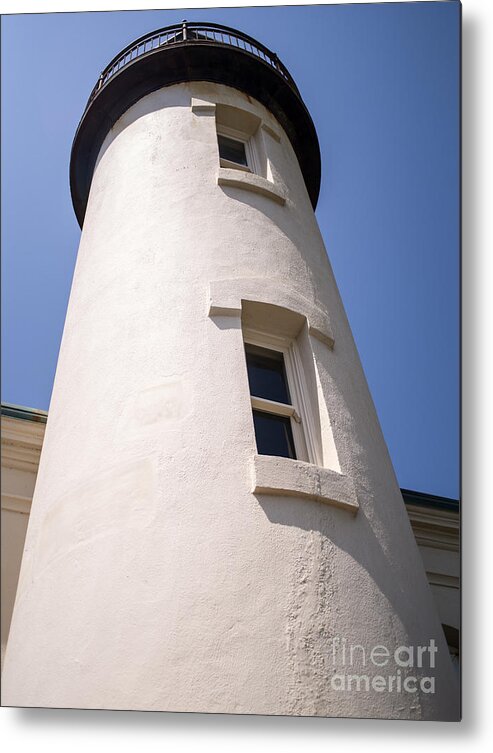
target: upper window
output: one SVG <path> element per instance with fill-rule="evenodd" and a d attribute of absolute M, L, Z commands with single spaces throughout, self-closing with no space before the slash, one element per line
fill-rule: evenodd
<path fill-rule="evenodd" d="M 261 143 L 256 135 L 261 124 L 260 118 L 254 113 L 217 102 L 215 113 L 220 167 L 234 169 L 262 175 L 263 153 Z"/>
<path fill-rule="evenodd" d="M 253 139 L 243 132 L 217 123 L 217 135 L 220 165 L 221 167 L 237 169 L 248 172 L 257 173 L 258 171 L 256 167 L 257 163 Z"/>
<path fill-rule="evenodd" d="M 245 347 L 247 362 L 248 376 L 251 394 L 257 397 L 286 404 L 291 403 L 287 381 L 286 372 L 283 353 L 247 343 Z"/>
<path fill-rule="evenodd" d="M 272 455 L 301 460 L 309 460 L 300 411 L 299 391 L 300 387 L 296 375 L 294 344 L 274 338 L 246 333 L 245 338 L 245 353 L 257 450 L 259 454 Z"/>
<path fill-rule="evenodd" d="M 245 142 L 231 138 L 227 136 L 218 133 L 218 138 L 219 154 L 221 162 L 233 163 L 237 166 L 248 167 Z"/>

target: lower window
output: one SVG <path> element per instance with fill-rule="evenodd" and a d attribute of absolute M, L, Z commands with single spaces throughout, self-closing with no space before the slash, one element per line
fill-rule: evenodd
<path fill-rule="evenodd" d="M 296 459 L 296 454 L 293 435 L 291 427 L 291 419 L 286 417 L 253 409 L 253 417 L 258 454 L 273 455 Z"/>
<path fill-rule="evenodd" d="M 299 359 L 294 342 L 262 333 L 247 331 L 244 335 L 246 361 L 257 450 L 258 454 L 278 456 L 312 462 L 308 452 L 305 431 L 306 422 L 303 415 L 302 384 Z"/>

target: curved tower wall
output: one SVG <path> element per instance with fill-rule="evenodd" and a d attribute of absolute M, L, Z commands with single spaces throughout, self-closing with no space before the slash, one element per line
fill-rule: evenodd
<path fill-rule="evenodd" d="M 266 108 L 242 92 L 219 84 L 196 82 L 165 87 L 141 99 L 118 120 L 103 143 L 93 177 L 61 348 L 12 625 L 4 675 L 4 701 L 10 705 L 405 718 L 456 718 L 454 675 L 423 568 L 298 162 L 284 130 Z M 257 455 L 243 343 L 245 327 L 289 336 L 298 342 L 311 427 L 312 463 Z M 402 674 L 435 675 L 436 693 L 340 691 L 330 679 L 349 670 L 336 640 L 371 651 L 374 646 L 427 645 L 432 637 L 439 649 L 434 670 L 399 669 Z M 236 117 L 252 133 L 259 177 L 219 166 L 216 123 Z M 392 659 L 384 670 L 369 663 L 356 673 L 388 676 L 398 670 Z"/>

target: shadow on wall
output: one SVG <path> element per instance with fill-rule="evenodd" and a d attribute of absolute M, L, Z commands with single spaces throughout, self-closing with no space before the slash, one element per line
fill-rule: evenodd
<path fill-rule="evenodd" d="M 334 547 L 347 553 L 365 572 L 392 607 L 393 613 L 398 616 L 412 644 L 419 635 L 426 644 L 433 636 L 439 645 L 444 644 L 444 635 L 438 630 L 437 635 L 423 635 L 419 611 L 416 607 L 416 600 L 403 598 L 404 593 L 414 593 L 413 586 L 415 572 L 409 572 L 409 568 L 419 568 L 423 586 L 423 596 L 428 602 L 423 604 L 423 614 L 433 613 L 435 608 L 422 563 L 416 546 L 416 556 L 412 562 L 402 562 L 402 551 L 397 544 L 385 552 L 364 511 L 365 503 L 361 504 L 361 491 L 359 495 L 360 508 L 356 516 L 349 516 L 347 512 L 314 500 L 300 499 L 289 496 L 271 496 L 259 494 L 254 495 L 269 521 L 276 525 L 297 527 L 309 532 L 318 532 L 329 544 L 329 552 L 333 551 Z M 299 506 L 304 505 L 303 521 L 300 520 Z M 435 624 L 439 627 L 438 616 Z M 365 504 L 370 504 L 368 497 Z M 408 523 L 411 538 L 412 533 Z"/>

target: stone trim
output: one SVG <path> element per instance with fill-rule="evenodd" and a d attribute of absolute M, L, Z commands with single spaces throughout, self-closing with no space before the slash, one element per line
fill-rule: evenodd
<path fill-rule="evenodd" d="M 261 129 L 271 136 L 276 142 L 280 143 L 281 139 L 280 135 L 272 128 L 264 122 L 262 122 L 261 127 Z"/>
<path fill-rule="evenodd" d="M 243 300 L 260 303 L 275 305 L 303 316 L 307 321 L 309 334 L 315 337 L 331 348 L 335 345 L 328 314 L 300 294 L 275 280 L 259 278 L 234 278 L 230 279 L 210 281 L 209 290 L 209 317 L 224 316 L 241 317 L 242 305 Z"/>
<path fill-rule="evenodd" d="M 286 197 L 284 190 L 270 182 L 270 181 L 254 173 L 248 173 L 234 169 L 224 168 L 219 168 L 217 180 L 217 184 L 222 187 L 230 187 L 244 189 L 257 194 L 267 197 L 281 205 L 285 205 Z"/>
<path fill-rule="evenodd" d="M 350 478 L 337 472 L 300 461 L 275 456 L 255 455 L 253 461 L 253 493 L 257 494 L 291 496 L 307 498 L 347 510 L 353 514 L 357 513 L 359 506 L 354 485 Z"/>
<path fill-rule="evenodd" d="M 215 115 L 216 109 L 216 103 L 196 98 L 191 98 L 191 109 L 195 114 L 202 115 Z"/>

